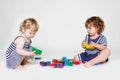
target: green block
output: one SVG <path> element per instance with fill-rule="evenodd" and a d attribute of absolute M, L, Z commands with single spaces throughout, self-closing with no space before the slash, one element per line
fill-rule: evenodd
<path fill-rule="evenodd" d="M 68 64 L 68 66 L 73 66 L 73 62 L 69 61 Z"/>
<path fill-rule="evenodd" d="M 42 52 L 43 51 L 38 49 L 34 47 L 33 46 L 32 51 L 39 55 L 41 55 Z"/>

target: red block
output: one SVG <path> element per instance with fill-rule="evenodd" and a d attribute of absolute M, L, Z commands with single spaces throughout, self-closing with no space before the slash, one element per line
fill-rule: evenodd
<path fill-rule="evenodd" d="M 58 60 L 57 59 L 53 59 L 52 62 L 53 64 L 58 62 Z"/>
<path fill-rule="evenodd" d="M 73 64 L 78 65 L 80 64 L 80 61 L 74 61 Z"/>
<path fill-rule="evenodd" d="M 54 66 L 56 64 L 51 64 L 48 66 Z"/>

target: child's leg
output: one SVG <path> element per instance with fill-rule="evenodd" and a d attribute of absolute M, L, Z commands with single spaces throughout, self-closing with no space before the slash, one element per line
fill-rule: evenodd
<path fill-rule="evenodd" d="M 83 52 L 79 54 L 78 54 L 74 57 L 74 61 L 79 61 L 83 63 L 86 62 L 86 57 L 88 56 L 87 52 Z"/>
<path fill-rule="evenodd" d="M 79 58 L 78 54 L 74 56 L 74 61 L 80 61 Z"/>
<path fill-rule="evenodd" d="M 21 65 L 24 65 L 30 63 L 28 60 L 28 57 L 26 55 L 21 63 Z"/>
<path fill-rule="evenodd" d="M 91 60 L 85 63 L 84 66 L 86 67 L 90 67 L 96 64 L 97 63 L 106 61 L 106 60 L 110 55 L 110 50 L 106 48 L 105 50 L 101 51 L 99 55 Z"/>
<path fill-rule="evenodd" d="M 14 69 L 21 70 L 23 69 L 23 66 L 22 65 L 19 65 Z"/>
<path fill-rule="evenodd" d="M 18 63 L 16 68 L 15 69 L 19 70 L 23 69 L 23 66 L 21 64 L 24 58 L 23 56 L 20 61 Z"/>

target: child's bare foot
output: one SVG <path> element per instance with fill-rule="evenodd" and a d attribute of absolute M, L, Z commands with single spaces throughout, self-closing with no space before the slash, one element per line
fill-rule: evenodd
<path fill-rule="evenodd" d="M 24 61 L 23 63 L 22 61 L 22 65 L 30 64 L 32 63 L 28 61 Z"/>
<path fill-rule="evenodd" d="M 94 66 L 89 62 L 87 62 L 83 65 L 88 68 Z"/>
<path fill-rule="evenodd" d="M 28 57 L 24 57 L 23 62 L 22 60 L 21 65 L 32 64 L 28 61 Z"/>
<path fill-rule="evenodd" d="M 23 70 L 25 68 L 21 65 L 17 66 L 16 70 Z"/>
<path fill-rule="evenodd" d="M 31 64 L 31 62 L 27 61 L 26 60 L 26 64 Z"/>

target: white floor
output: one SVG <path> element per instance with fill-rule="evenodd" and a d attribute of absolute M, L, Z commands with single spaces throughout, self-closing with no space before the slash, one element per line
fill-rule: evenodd
<path fill-rule="evenodd" d="M 118 54 L 118 50 L 114 50 L 116 49 L 112 50 L 112 56 L 111 54 L 110 59 L 108 63 L 100 65 L 97 65 L 90 68 L 85 68 L 82 64 L 70 67 L 66 66 L 63 68 L 62 69 L 50 67 L 41 67 L 39 64 L 39 60 L 38 62 L 34 62 L 34 64 L 30 65 L 26 65 L 24 69 L 22 70 L 14 70 L 6 69 L 5 65 L 5 61 L 2 57 L 0 60 L 0 80 L 120 80 L 119 74 L 120 70 L 120 54 Z"/>

